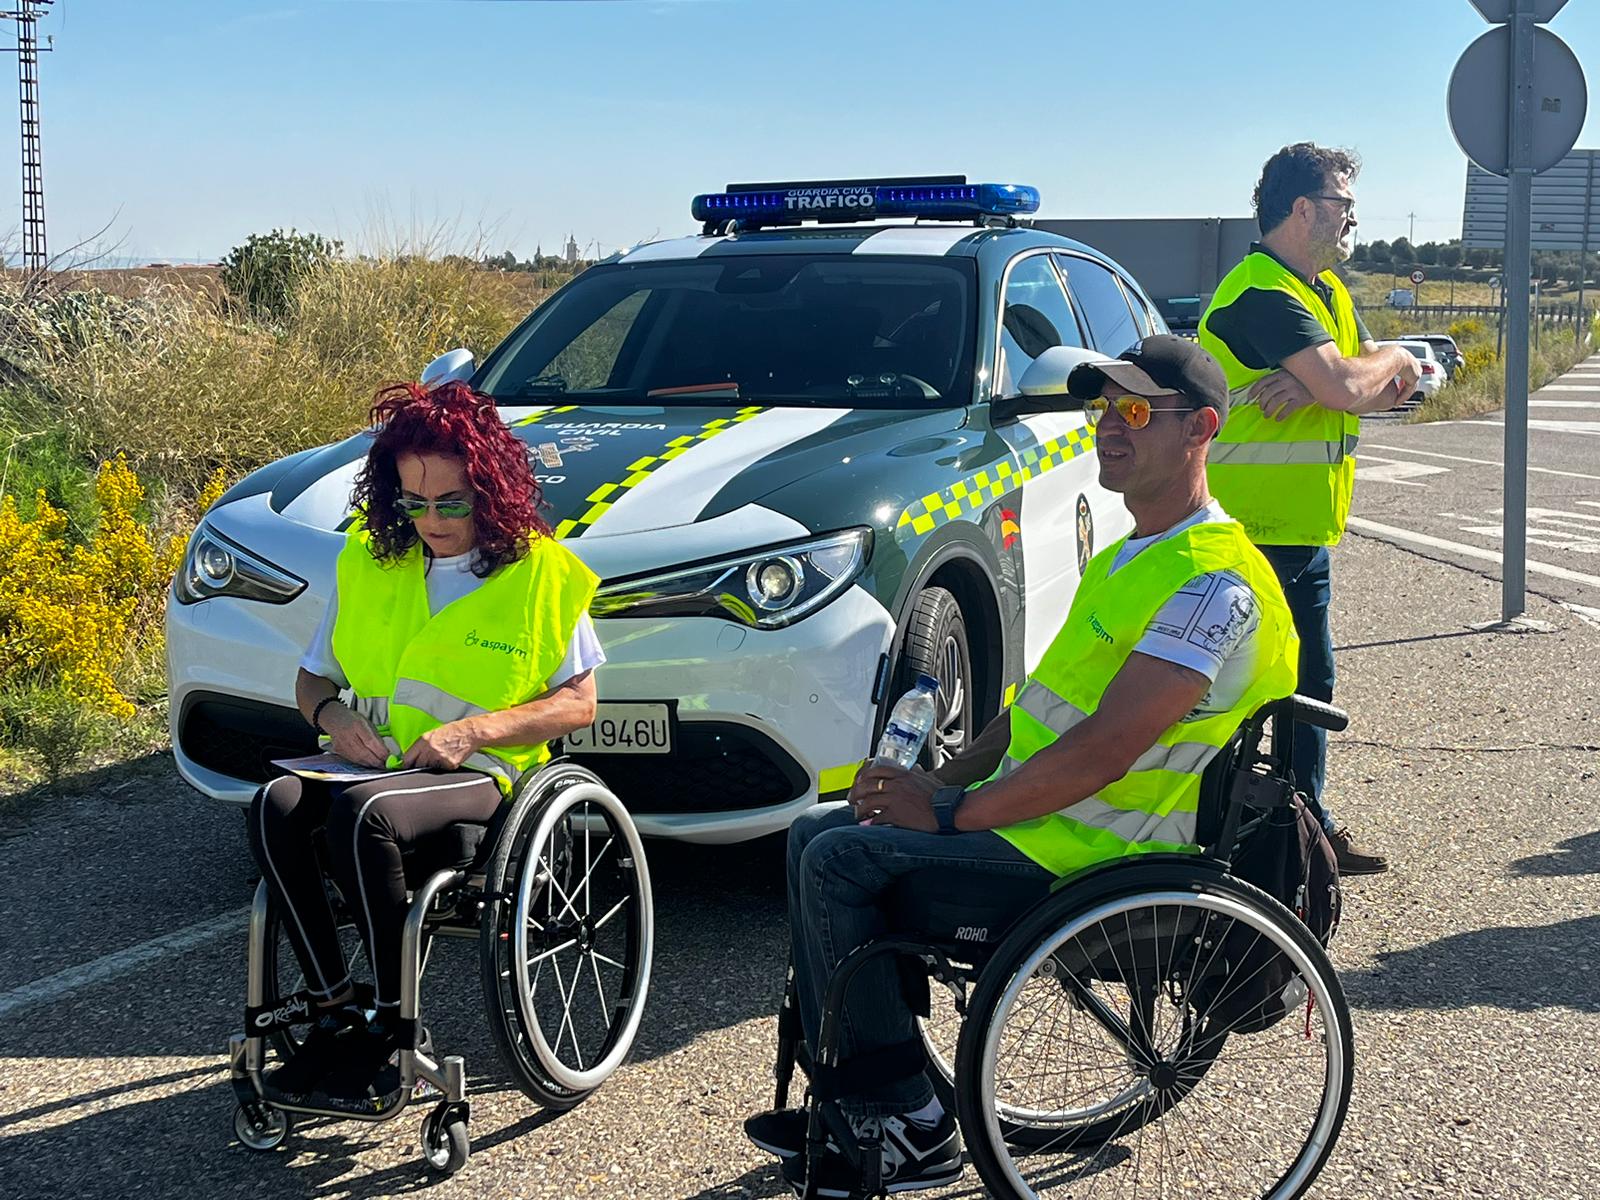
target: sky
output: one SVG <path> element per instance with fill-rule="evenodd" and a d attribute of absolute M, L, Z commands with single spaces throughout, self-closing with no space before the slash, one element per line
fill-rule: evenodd
<path fill-rule="evenodd" d="M 948 173 L 1039 187 L 1044 217 L 1246 216 L 1261 163 L 1282 144 L 1305 139 L 1356 149 L 1365 164 L 1356 186 L 1361 240 L 1411 235 L 1419 242 L 1460 236 L 1466 160 L 1450 133 L 1444 96 L 1456 57 L 1489 27 L 1466 0 L 1149 0 L 1111 4 L 1069 0 L 109 0 L 59 0 L 40 26 L 55 48 L 41 57 L 44 166 L 50 252 L 77 244 L 132 260 L 214 260 L 253 233 L 280 227 L 315 231 L 363 250 L 410 248 L 556 253 L 570 231 L 590 255 L 656 237 L 693 233 L 689 199 L 732 182 Z M 21 215 L 17 119 L 0 116 L 0 235 L 14 248 Z M 1576 0 L 1549 25 L 1585 63 L 1600 62 L 1600 3 Z M 1578 147 L 1600 146 L 1600 120 L 1592 109 Z"/>

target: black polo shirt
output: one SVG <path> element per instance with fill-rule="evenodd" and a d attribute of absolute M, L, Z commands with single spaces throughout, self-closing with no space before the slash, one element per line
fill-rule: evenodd
<path fill-rule="evenodd" d="M 1332 341 L 1332 337 L 1314 314 L 1296 297 L 1283 290 L 1248 288 L 1226 307 L 1212 310 L 1206 320 L 1209 332 L 1223 342 L 1238 361 L 1249 369 L 1277 369 L 1284 359 L 1301 350 Z M 1332 313 L 1333 309 L 1332 288 L 1319 276 L 1308 283 Z M 1253 243 L 1250 251 L 1265 254 L 1292 271 L 1290 267 L 1260 243 Z M 1355 319 L 1360 341 L 1368 341 L 1371 336 L 1358 314 Z"/>

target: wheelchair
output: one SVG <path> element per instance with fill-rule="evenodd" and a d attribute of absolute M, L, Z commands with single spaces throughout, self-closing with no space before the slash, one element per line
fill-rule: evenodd
<path fill-rule="evenodd" d="M 420 1130 L 425 1161 L 442 1175 L 455 1174 L 469 1157 L 467 1076 L 462 1056 L 435 1058 L 422 1033 L 421 982 L 435 937 L 478 939 L 483 1006 L 503 1065 L 524 1094 L 548 1109 L 568 1110 L 597 1089 L 628 1057 L 641 1021 L 652 965 L 654 914 L 649 872 L 640 836 L 622 803 L 589 770 L 558 758 L 521 777 L 510 799 L 488 824 L 459 823 L 406 849 L 405 867 L 411 899 L 402 940 L 400 1099 L 387 1110 L 370 1114 L 282 1103 L 262 1082 L 269 1050 L 287 1059 L 313 1015 L 310 997 L 264 882 L 257 888 L 250 916 L 245 1031 L 229 1039 L 230 1074 L 237 1101 L 234 1130 L 243 1146 L 261 1152 L 278 1148 L 300 1116 L 387 1123 L 416 1099 L 437 1099 Z M 346 914 L 339 919 L 348 954 L 357 942 Z"/>
<path fill-rule="evenodd" d="M 955 1114 L 969 1156 L 990 1195 L 1003 1198 L 1190 1196 L 1291 1200 L 1304 1194 L 1330 1155 L 1350 1102 L 1354 1052 L 1349 1008 L 1323 945 L 1287 906 L 1229 871 L 1231 864 L 1266 823 L 1295 821 L 1289 757 L 1296 721 L 1341 731 L 1349 719 L 1332 706 L 1294 695 L 1258 709 L 1205 770 L 1198 814 L 1200 854 L 1143 853 L 1067 876 L 1049 891 L 956 898 L 933 870 L 909 877 L 889 897 L 891 933 L 851 952 L 828 980 L 815 1062 L 803 1046 L 792 968 L 779 1020 L 775 1107 L 784 1109 L 797 1063 L 807 1076 L 806 1197 L 816 1196 L 817 1167 L 830 1140 L 842 1150 L 859 1180 L 851 1200 L 888 1195 L 879 1142 L 855 1134 L 837 1104 L 838 1097 L 926 1070 L 944 1107 Z M 840 1064 L 839 1032 L 848 985 L 864 964 L 885 955 L 895 958 L 907 999 L 919 1019 L 921 1039 Z M 1273 752 L 1262 751 L 1269 724 Z"/>

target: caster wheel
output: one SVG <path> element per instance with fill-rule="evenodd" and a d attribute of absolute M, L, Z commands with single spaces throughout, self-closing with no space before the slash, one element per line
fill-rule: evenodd
<path fill-rule="evenodd" d="M 289 1114 L 256 1101 L 237 1105 L 234 1116 L 234 1131 L 241 1144 L 253 1151 L 263 1152 L 274 1150 L 284 1142 L 291 1128 L 291 1119 Z"/>
<path fill-rule="evenodd" d="M 470 1151 L 466 1120 L 459 1112 L 452 1112 L 449 1105 L 441 1105 L 430 1112 L 422 1124 L 421 1137 L 424 1156 L 430 1168 L 447 1176 L 455 1174 L 466 1164 Z"/>

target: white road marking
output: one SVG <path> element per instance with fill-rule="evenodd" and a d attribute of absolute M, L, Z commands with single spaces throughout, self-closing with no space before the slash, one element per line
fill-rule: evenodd
<path fill-rule="evenodd" d="M 1550 391 L 1565 392 L 1600 392 L 1600 385 L 1578 384 L 1564 384 L 1558 381 L 1546 385 L 1538 390 L 1538 394 Z"/>
<path fill-rule="evenodd" d="M 1421 477 L 1450 472 L 1450 468 L 1424 464 L 1384 459 L 1374 455 L 1362 455 L 1358 461 L 1365 463 L 1375 462 L 1385 465 L 1375 466 L 1359 466 L 1355 473 L 1356 479 L 1420 487 L 1425 485 L 1414 481 L 1414 477 Z"/>
<path fill-rule="evenodd" d="M 1562 606 L 1573 612 L 1582 620 L 1592 625 L 1600 627 L 1600 608 L 1564 602 Z"/>
<path fill-rule="evenodd" d="M 1571 518 L 1581 521 L 1592 522 L 1600 522 L 1600 515 L 1552 508 L 1538 507 L 1530 507 L 1526 510 L 1530 518 L 1538 519 Z M 1495 514 L 1502 513 L 1501 509 L 1490 510 Z M 1589 502 L 1579 501 L 1579 503 L 1591 503 Z"/>
<path fill-rule="evenodd" d="M 1571 421 L 1528 420 L 1527 424 L 1530 429 L 1536 429 L 1579 434 L 1589 436 L 1600 436 L 1600 422 Z M 1501 428 L 1505 425 L 1503 421 L 1487 420 L 1471 420 L 1463 423 Z"/>
<path fill-rule="evenodd" d="M 1582 553 L 1600 553 L 1600 541 L 1577 538 L 1572 539 L 1540 536 L 1540 532 L 1552 532 L 1530 530 L 1525 533 L 1526 541 L 1530 544 L 1536 544 L 1564 550 Z M 1498 540 L 1504 536 L 1500 526 L 1483 526 L 1465 525 L 1460 527 L 1462 531 Z"/>
<path fill-rule="evenodd" d="M 41 978 L 0 994 L 0 1020 L 27 1006 L 54 1000 L 118 976 L 172 954 L 184 952 L 230 932 L 244 938 L 247 929 L 249 908 L 243 907 L 184 928 Z"/>
<path fill-rule="evenodd" d="M 1482 459 L 1422 450 L 1409 447 L 1400 447 L 1372 444 L 1368 448 L 1393 453 L 1411 454 L 1460 462 L 1498 467 L 1502 465 L 1499 461 Z M 1529 466 L 1529 472 L 1548 474 L 1559 476 L 1600 481 L 1600 475 L 1594 475 L 1533 466 Z M 1359 453 L 1358 462 L 1367 457 L 1366 453 Z"/>
<path fill-rule="evenodd" d="M 1600 409 L 1600 401 L 1551 400 L 1529 399 L 1529 407 L 1591 410 Z M 1600 387 L 1581 389 L 1554 389 L 1557 390 L 1580 390 L 1600 392 Z"/>
<path fill-rule="evenodd" d="M 1502 564 L 1501 553 L 1358 517 L 1350 517 L 1347 523 L 1350 528 L 1399 543 L 1452 552 L 1467 557 Z M 1525 563 L 1528 572 L 1552 577 L 1600 589 L 1600 576 L 1586 574 L 1550 564 L 1530 560 Z"/>

